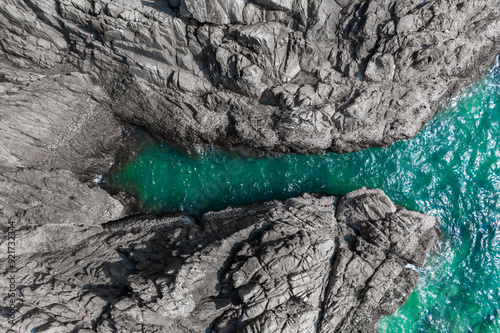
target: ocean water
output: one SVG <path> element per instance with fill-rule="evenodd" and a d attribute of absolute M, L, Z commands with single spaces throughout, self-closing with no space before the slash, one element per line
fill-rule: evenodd
<path fill-rule="evenodd" d="M 138 152 L 125 161 L 116 165 L 101 183 L 109 189 L 120 189 L 133 194 L 138 200 L 143 211 L 159 213 L 182 211 L 199 216 L 203 212 L 272 199 L 284 199 L 306 192 L 324 192 L 330 194 L 343 194 L 363 186 L 380 188 L 395 202 L 410 209 L 433 214 L 439 218 L 443 234 L 439 249 L 431 253 L 425 267 L 418 270 L 420 274 L 419 284 L 403 306 L 393 315 L 383 318 L 380 322 L 380 332 L 500 332 L 500 145 L 500 70 L 498 62 L 485 74 L 484 78 L 453 99 L 430 121 L 419 135 L 412 140 L 400 141 L 388 148 L 374 148 L 351 154 L 297 155 L 249 157 L 234 151 L 223 151 L 209 148 L 188 154 L 150 138 L 144 139 Z"/>

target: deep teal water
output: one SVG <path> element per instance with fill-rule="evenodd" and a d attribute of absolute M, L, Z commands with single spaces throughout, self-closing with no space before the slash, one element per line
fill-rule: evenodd
<path fill-rule="evenodd" d="M 344 194 L 362 186 L 381 188 L 395 202 L 411 209 L 436 215 L 442 224 L 443 236 L 440 249 L 430 255 L 426 266 L 420 270 L 420 282 L 405 304 L 394 315 L 383 318 L 380 323 L 380 332 L 500 332 L 499 302 L 500 298 L 500 152 L 499 144 L 500 106 L 500 69 L 497 62 L 481 81 L 471 86 L 434 117 L 416 138 L 399 142 L 386 149 L 375 148 L 350 154 L 300 155 L 288 155 L 276 158 L 269 157 L 253 158 L 235 152 L 207 149 L 197 154 L 185 154 L 165 144 L 152 140 L 145 140 L 139 152 L 110 172 L 103 181 L 106 186 L 131 192 L 139 199 L 143 210 L 157 212 L 183 211 L 197 215 L 207 211 L 272 199 L 284 199 L 305 192 L 325 192 L 331 194 Z"/>

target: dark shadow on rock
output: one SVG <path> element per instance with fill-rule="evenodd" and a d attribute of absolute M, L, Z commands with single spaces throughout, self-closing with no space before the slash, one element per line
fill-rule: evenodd
<path fill-rule="evenodd" d="M 152 8 L 156 9 L 158 11 L 166 14 L 174 18 L 179 18 L 180 16 L 179 9 L 180 3 L 178 0 L 179 4 L 176 6 L 171 6 L 171 3 L 174 3 L 174 1 L 160 0 L 141 0 L 142 5 Z"/>

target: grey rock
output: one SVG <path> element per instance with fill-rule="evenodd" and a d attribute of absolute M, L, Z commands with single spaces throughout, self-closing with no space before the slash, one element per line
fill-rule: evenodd
<path fill-rule="evenodd" d="M 36 1 L 6 0 L 0 11 L 0 57 L 15 66 L 16 70 L 77 73 L 93 76 L 92 86 L 100 87 L 110 100 L 109 109 L 121 120 L 144 127 L 174 144 L 197 143 L 213 143 L 226 146 L 244 145 L 268 151 L 285 152 L 318 152 L 325 149 L 341 152 L 349 152 L 373 146 L 387 146 L 397 140 L 413 137 L 433 115 L 446 98 L 480 75 L 499 53 L 499 6 L 496 0 L 455 1 L 451 0 L 419 1 L 412 0 L 356 1 L 255 0 L 250 1 L 200 0 L 167 1 L 153 0 L 44 0 Z"/>
<path fill-rule="evenodd" d="M 113 161 L 122 136 L 122 129 L 107 106 L 101 88 L 92 86 L 92 78 L 88 75 L 74 72 L 69 75 L 63 74 L 29 73 L 18 71 L 6 62 L 0 64 L 2 75 L 0 86 L 0 229 L 6 231 L 10 222 L 18 232 L 17 253 L 48 248 L 55 244 L 72 246 L 74 240 L 68 239 L 68 234 L 80 232 L 88 236 L 101 224 L 124 216 L 125 206 L 90 181 L 94 177 L 105 172 Z"/>
<path fill-rule="evenodd" d="M 88 180 L 94 175 L 104 172 L 114 160 L 114 153 L 119 146 L 122 133 L 122 129 L 107 105 L 109 99 L 101 87 L 95 84 L 95 79 L 90 75 L 76 72 L 64 73 L 32 73 L 21 71 L 6 62 L 0 62 L 0 71 L 2 79 L 0 86 L 1 107 L 0 112 L 0 140 L 1 144 L 0 165 L 19 168 L 50 168 L 67 169 L 79 175 L 82 180 Z"/>
<path fill-rule="evenodd" d="M 37 332 L 204 332 L 375 332 L 378 319 L 396 310 L 404 301 L 417 282 L 418 274 L 405 266 L 410 263 L 420 266 L 424 264 L 426 254 L 439 237 L 435 218 L 406 210 L 393 204 L 382 191 L 363 188 L 341 197 L 307 194 L 285 201 L 274 201 L 205 214 L 198 225 L 191 217 L 176 215 L 164 218 L 148 217 L 132 217 L 101 224 L 92 232 L 79 229 L 63 231 L 69 237 L 65 243 L 46 239 L 52 246 L 28 248 L 18 259 L 18 273 L 21 296 L 15 332 L 23 332 L 38 328 Z M 6 271 L 6 260 L 1 260 L 1 270 Z M 0 292 L 4 293 L 7 283 L 1 283 Z"/>

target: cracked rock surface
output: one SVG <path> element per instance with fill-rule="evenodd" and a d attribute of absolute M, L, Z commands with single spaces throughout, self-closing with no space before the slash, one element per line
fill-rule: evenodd
<path fill-rule="evenodd" d="M 22 295 L 16 332 L 27 332 L 37 327 L 37 332 L 322 332 L 375 332 L 379 317 L 392 313 L 402 304 L 417 282 L 418 274 L 405 265 L 423 266 L 427 252 L 439 237 L 435 218 L 394 205 L 382 191 L 363 188 L 341 197 L 307 194 L 285 201 L 274 201 L 205 214 L 198 225 L 189 216 L 175 215 L 166 218 L 146 217 L 130 217 L 95 226 L 93 232 L 67 231 L 69 238 L 65 243 L 46 240 L 48 246 L 27 248 L 18 260 L 19 291 Z M 30 231 L 33 237 L 40 236 L 45 230 L 35 229 Z M 1 269 L 5 270 L 6 263 L 2 260 Z"/>
<path fill-rule="evenodd" d="M 31 72 L 91 75 L 86 85 L 101 87 L 114 115 L 127 122 L 142 126 L 172 143 L 213 143 L 226 146 L 243 145 L 275 152 L 317 152 L 327 149 L 337 152 L 349 152 L 373 146 L 386 146 L 397 140 L 413 137 L 437 110 L 444 99 L 485 71 L 499 52 L 500 14 L 498 0 L 435 0 L 431 1 L 411 0 L 350 1 L 338 0 L 87 0 L 4 0 L 0 9 L 0 63 Z M 73 91 L 75 98 L 84 99 L 88 95 Z"/>

